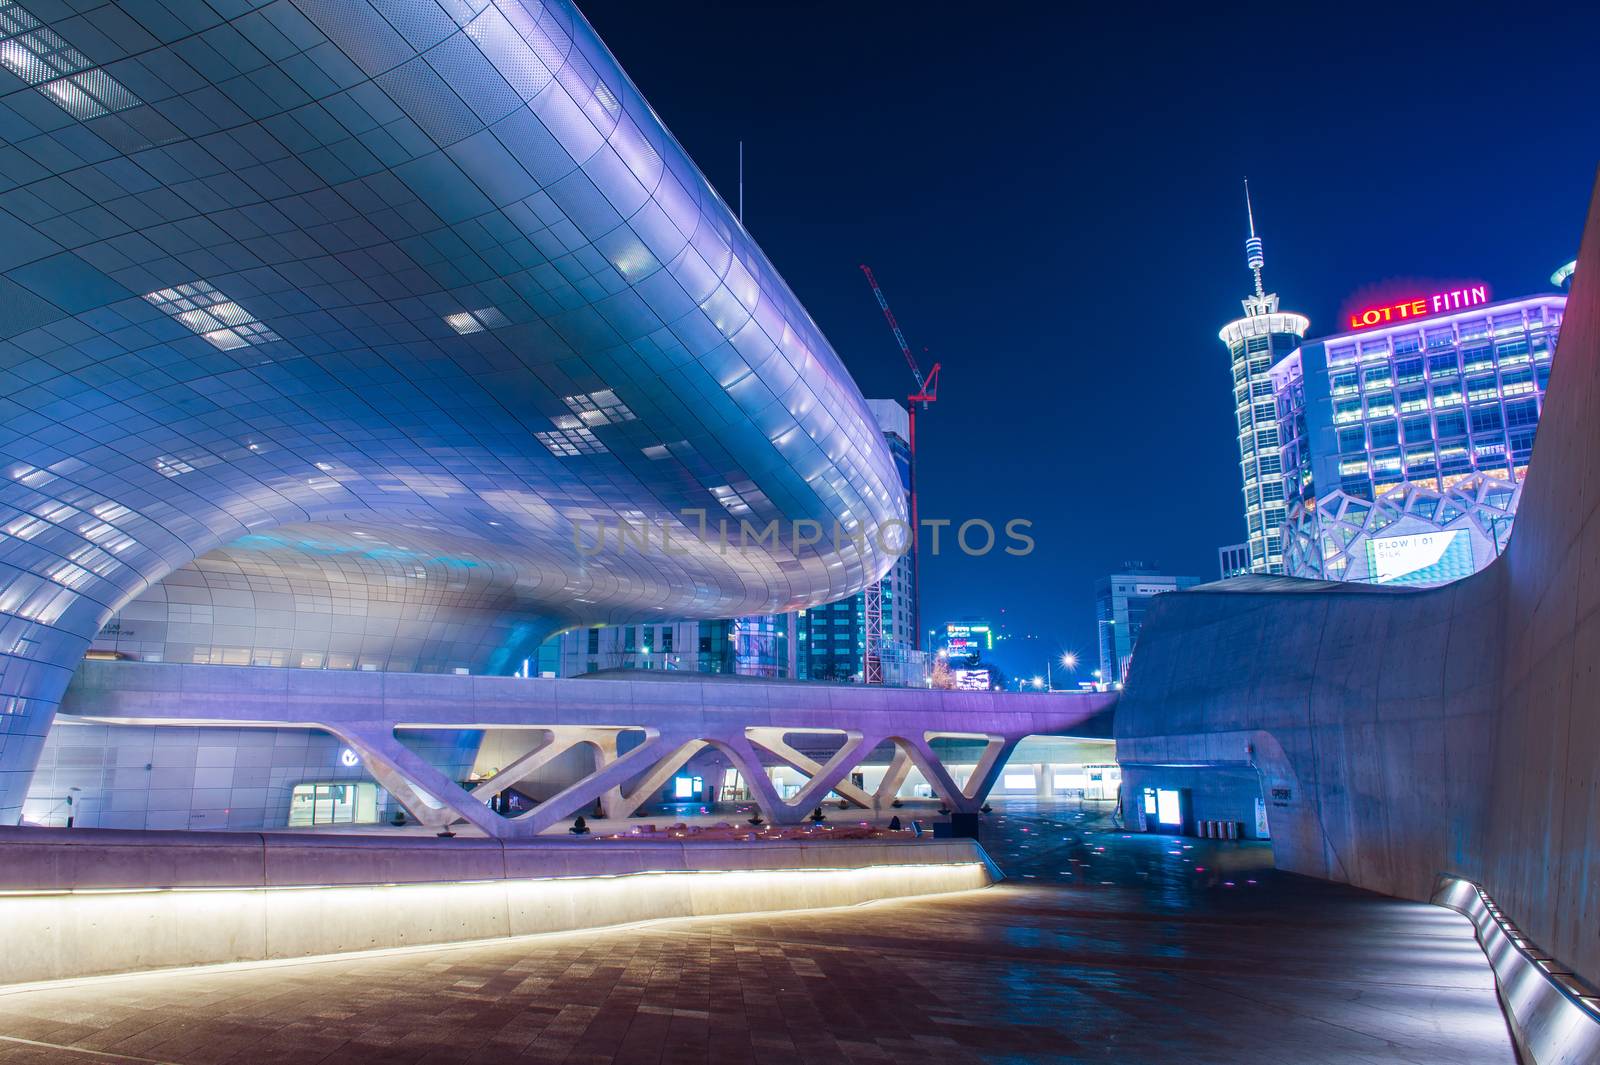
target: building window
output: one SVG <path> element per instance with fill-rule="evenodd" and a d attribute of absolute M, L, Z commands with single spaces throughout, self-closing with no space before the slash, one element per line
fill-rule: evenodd
<path fill-rule="evenodd" d="M 1444 438 L 1462 436 L 1466 434 L 1466 422 L 1465 417 L 1460 411 L 1437 415 L 1435 421 L 1438 438 Z"/>
<path fill-rule="evenodd" d="M 1536 401 L 1529 399 L 1505 404 L 1505 419 L 1507 427 L 1530 426 L 1536 424 L 1539 416 Z"/>
<path fill-rule="evenodd" d="M 596 627 L 588 629 L 587 638 L 587 653 L 591 655 L 599 654 L 600 648 L 600 629 Z"/>
<path fill-rule="evenodd" d="M 377 785 L 370 782 L 337 782 L 333 783 L 308 783 L 295 785 L 292 791 L 288 827 L 306 827 L 322 824 L 374 824 L 378 822 L 377 805 Z"/>
<path fill-rule="evenodd" d="M 1507 396 L 1521 395 L 1531 393 L 1534 389 L 1532 368 L 1531 367 L 1502 373 L 1502 395 Z"/>
<path fill-rule="evenodd" d="M 1396 422 L 1390 418 L 1385 420 L 1369 423 L 1369 430 L 1371 445 L 1374 449 L 1395 447 L 1398 443 L 1398 427 Z"/>
<path fill-rule="evenodd" d="M 1499 395 L 1495 379 L 1490 377 L 1470 378 L 1466 381 L 1468 401 L 1472 403 L 1495 399 Z"/>
<path fill-rule="evenodd" d="M 1455 352 L 1445 354 L 1433 355 L 1428 358 L 1428 376 L 1433 377 L 1452 375 L 1459 372 L 1459 363 Z"/>

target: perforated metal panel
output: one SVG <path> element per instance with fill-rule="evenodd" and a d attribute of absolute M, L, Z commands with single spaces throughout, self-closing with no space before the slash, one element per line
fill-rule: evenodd
<path fill-rule="evenodd" d="M 790 291 L 570 4 L 479 0 L 276 0 L 272 2 L 0 3 L 0 727 L 0 819 L 14 819 L 53 708 L 84 648 L 108 620 L 144 653 L 289 666 L 510 672 L 552 628 L 567 624 L 776 611 L 837 599 L 880 577 L 893 561 L 873 538 L 719 549 L 716 520 L 813 520 L 851 530 L 905 516 L 891 460 L 853 382 Z M 573 537 L 597 520 L 672 523 L 673 551 L 583 553 Z M 699 508 L 711 518 L 708 537 L 682 512 Z"/>

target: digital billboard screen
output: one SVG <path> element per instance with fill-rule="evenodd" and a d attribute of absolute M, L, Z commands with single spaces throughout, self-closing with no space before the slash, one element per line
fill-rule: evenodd
<path fill-rule="evenodd" d="M 1369 538 L 1366 542 L 1368 579 L 1378 584 L 1433 585 L 1458 579 L 1474 572 L 1471 538 L 1467 529 L 1453 530 Z"/>
<path fill-rule="evenodd" d="M 991 689 L 992 683 L 990 670 L 986 668 L 978 669 L 957 669 L 952 671 L 955 679 L 955 686 L 956 690 L 987 691 Z"/>

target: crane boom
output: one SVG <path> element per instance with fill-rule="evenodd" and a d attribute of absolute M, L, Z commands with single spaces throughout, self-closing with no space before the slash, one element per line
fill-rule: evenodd
<path fill-rule="evenodd" d="M 902 352 L 917 383 L 919 392 L 924 391 L 924 376 L 912 351 L 870 267 L 865 264 L 860 264 L 860 268 L 866 276 L 883 314 L 891 329 L 899 347 Z"/>
<path fill-rule="evenodd" d="M 919 520 L 917 494 L 916 414 L 919 402 L 925 411 L 929 403 L 936 401 L 940 364 L 936 361 L 925 377 L 870 267 L 861 263 L 860 268 L 871 286 L 873 293 L 917 384 L 917 390 L 907 397 L 908 419 L 909 487 L 912 568 L 911 629 L 915 639 L 920 640 L 920 575 Z M 881 651 L 882 633 L 882 583 L 877 582 L 866 590 L 864 600 L 864 618 L 866 637 L 864 642 L 863 675 L 866 684 L 883 684 Z"/>

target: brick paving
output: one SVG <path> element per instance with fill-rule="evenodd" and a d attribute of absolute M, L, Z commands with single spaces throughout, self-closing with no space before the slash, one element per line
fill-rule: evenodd
<path fill-rule="evenodd" d="M 1012 878 L 992 890 L 836 910 L 667 922 L 637 928 L 233 971 L 145 974 L 0 995 L 0 1065 L 155 1062 L 189 1065 L 524 1062 L 574 1063 L 1021 1062 L 1217 1063 L 1514 1062 L 1488 968 L 1464 920 L 1446 911 L 1275 873 L 1264 847 L 1122 836 L 1101 815 L 1067 807 L 1013 809 L 989 825 L 988 845 Z"/>

